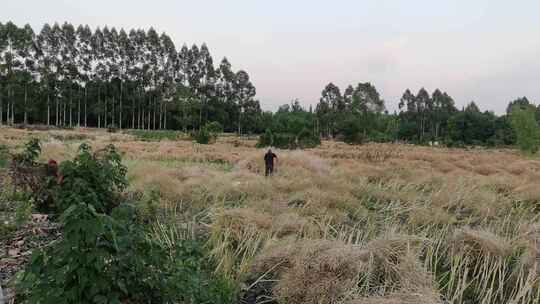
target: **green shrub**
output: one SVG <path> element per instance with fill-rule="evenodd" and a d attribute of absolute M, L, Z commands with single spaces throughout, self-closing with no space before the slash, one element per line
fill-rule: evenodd
<path fill-rule="evenodd" d="M 217 287 L 225 285 L 205 269 L 200 245 L 193 241 L 178 242 L 168 248 L 147 237 L 144 231 L 135 219 L 135 214 L 129 206 L 117 207 L 111 216 L 101 214 L 90 204 L 80 203 L 71 207 L 62 214 L 63 239 L 40 251 L 36 250 L 18 285 L 25 302 L 30 303 L 184 303 L 228 303 L 232 296 L 232 288 L 220 291 Z"/>
<path fill-rule="evenodd" d="M 296 137 L 294 134 L 284 133 L 274 133 L 273 140 L 273 146 L 278 148 L 285 149 L 296 149 L 297 147 L 296 141 Z"/>
<path fill-rule="evenodd" d="M 321 143 L 320 139 L 318 136 L 314 136 L 312 132 L 305 128 L 298 134 L 297 139 L 298 145 L 300 149 L 314 148 L 320 145 Z"/>
<path fill-rule="evenodd" d="M 258 141 L 257 146 L 259 148 L 269 147 L 273 145 L 273 134 L 271 130 L 267 128 L 264 134 L 260 136 Z"/>
<path fill-rule="evenodd" d="M 121 164 L 121 158 L 112 145 L 93 155 L 88 146 L 82 145 L 74 160 L 61 163 L 60 168 L 64 179 L 54 190 L 58 206 L 62 206 L 60 220 L 62 224 L 62 238 L 46 247 L 34 250 L 31 260 L 17 282 L 18 302 L 29 303 L 231 303 L 234 290 L 232 283 L 214 275 L 204 257 L 201 245 L 194 240 L 180 240 L 167 244 L 150 238 L 145 225 L 141 224 L 135 208 L 128 204 L 117 204 L 125 185 L 125 168 Z"/>
<path fill-rule="evenodd" d="M 9 160 L 9 150 L 7 146 L 0 144 L 0 169 L 7 167 Z"/>
<path fill-rule="evenodd" d="M 118 194 L 126 188 L 127 182 L 126 176 L 127 170 L 121 161 L 121 157 L 113 145 L 109 145 L 103 150 L 96 153 L 92 153 L 91 148 L 86 144 L 81 144 L 78 155 L 72 160 L 62 162 L 60 166 L 60 173 L 63 179 L 60 185 L 56 186 L 57 190 L 54 198 L 57 210 L 61 212 L 67 209 L 72 205 L 83 203 L 91 204 L 98 212 L 105 213 L 109 213 L 113 208 L 119 204 L 120 198 Z"/>
<path fill-rule="evenodd" d="M 206 130 L 212 134 L 217 135 L 223 132 L 223 126 L 218 122 L 211 122 L 205 125 Z"/>
<path fill-rule="evenodd" d="M 212 122 L 206 125 L 198 131 L 194 132 L 192 135 L 192 137 L 197 143 L 202 144 L 208 144 L 212 143 L 216 141 L 218 136 L 222 131 L 223 129 L 221 125 L 217 122 Z"/>
<path fill-rule="evenodd" d="M 510 118 L 511 125 L 514 130 L 516 134 L 517 140 L 518 145 L 522 151 L 528 153 L 533 154 L 537 152 L 540 141 L 540 128 L 538 123 L 536 120 L 534 111 L 529 109 L 523 109 L 519 107 L 513 107 Z"/>
<path fill-rule="evenodd" d="M 200 130 L 193 133 L 192 136 L 195 141 L 200 144 L 210 144 L 211 138 L 212 138 L 210 132 L 205 128 L 200 129 Z"/>
<path fill-rule="evenodd" d="M 24 144 L 24 148 L 22 152 L 18 153 L 13 156 L 13 160 L 18 163 L 24 165 L 35 165 L 36 161 L 39 156 L 41 152 L 41 145 L 39 139 L 33 138 Z"/>

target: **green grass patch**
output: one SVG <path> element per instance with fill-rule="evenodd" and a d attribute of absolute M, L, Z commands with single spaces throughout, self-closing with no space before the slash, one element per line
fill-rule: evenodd
<path fill-rule="evenodd" d="M 9 161 L 9 157 L 8 148 L 6 145 L 1 145 L 0 143 L 0 169 L 7 167 Z"/>
<path fill-rule="evenodd" d="M 126 133 L 135 136 L 138 140 L 145 141 L 153 141 L 170 140 L 172 141 L 185 139 L 186 137 L 184 133 L 179 131 L 167 130 L 131 130 Z"/>
<path fill-rule="evenodd" d="M 139 159 L 125 160 L 124 163 L 129 167 L 139 162 L 149 162 L 156 163 L 165 167 L 171 168 L 179 168 L 192 166 L 196 165 L 201 166 L 212 169 L 225 172 L 231 172 L 235 164 L 226 161 L 220 160 L 204 160 L 196 159 L 185 157 L 161 157 L 163 158 L 149 160 Z"/>

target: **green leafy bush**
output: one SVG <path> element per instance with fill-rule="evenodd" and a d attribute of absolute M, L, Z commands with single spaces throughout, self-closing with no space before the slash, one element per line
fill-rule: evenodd
<path fill-rule="evenodd" d="M 260 136 L 258 141 L 257 146 L 259 148 L 269 147 L 273 145 L 273 134 L 271 130 L 270 129 L 266 129 L 265 133 Z"/>
<path fill-rule="evenodd" d="M 211 122 L 205 125 L 206 130 L 212 134 L 217 135 L 223 132 L 223 126 L 218 122 Z"/>
<path fill-rule="evenodd" d="M 206 128 L 202 128 L 201 130 L 194 132 L 192 136 L 197 143 L 202 144 L 210 144 L 211 138 L 212 138 L 210 133 Z"/>
<path fill-rule="evenodd" d="M 192 137 L 197 143 L 202 144 L 208 144 L 212 143 L 216 141 L 218 136 L 222 131 L 223 129 L 221 125 L 217 122 L 212 122 L 206 125 L 198 131 L 194 132 L 192 135 Z"/>
<path fill-rule="evenodd" d="M 538 122 L 536 121 L 535 114 L 533 110 L 527 109 L 523 109 L 519 107 L 513 107 L 510 119 L 511 125 L 514 130 L 516 134 L 517 139 L 517 143 L 522 151 L 528 153 L 533 154 L 537 152 L 540 141 L 540 128 Z"/>
<path fill-rule="evenodd" d="M 41 152 L 41 145 L 39 139 L 33 138 L 25 143 L 23 151 L 14 155 L 13 157 L 14 161 L 20 164 L 29 165 L 34 165 Z"/>
<path fill-rule="evenodd" d="M 321 143 L 320 139 L 318 136 L 314 136 L 312 132 L 305 128 L 298 134 L 297 139 L 298 145 L 300 149 L 313 148 L 319 146 Z"/>
<path fill-rule="evenodd" d="M 61 163 L 60 170 L 63 176 L 62 182 L 54 188 L 58 206 L 61 206 L 62 239 L 44 248 L 34 251 L 30 262 L 17 281 L 18 302 L 29 303 L 231 303 L 234 292 L 233 284 L 211 273 L 199 243 L 192 240 L 181 240 L 168 244 L 151 239 L 145 227 L 138 218 L 137 209 L 128 204 L 118 204 L 121 192 L 125 187 L 125 168 L 121 164 L 121 158 L 112 145 L 96 153 L 91 153 L 91 148 L 83 144 L 74 160 Z"/>
<path fill-rule="evenodd" d="M 60 166 L 60 171 L 62 178 L 61 184 L 57 186 L 56 194 L 54 197 L 58 211 L 62 212 L 71 206 L 81 203 L 86 203 L 91 205 L 99 212 L 104 213 L 108 213 L 119 204 L 120 200 L 119 193 L 123 191 L 127 185 L 127 181 L 126 177 L 127 169 L 121 162 L 121 157 L 114 145 L 109 145 L 103 150 L 93 153 L 90 147 L 86 144 L 81 144 L 78 155 L 72 160 L 62 162 Z"/>

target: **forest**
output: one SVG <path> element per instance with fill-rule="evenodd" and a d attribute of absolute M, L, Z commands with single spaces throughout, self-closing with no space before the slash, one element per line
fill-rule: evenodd
<path fill-rule="evenodd" d="M 482 111 L 473 101 L 461 109 L 457 108 L 452 97 L 438 88 L 431 95 L 424 87 L 415 94 L 407 88 L 399 102 L 399 112 L 390 113 L 375 86 L 367 81 L 347 86 L 344 91 L 331 82 L 324 88 L 316 108 L 304 108 L 297 99 L 283 105 L 275 113 L 261 110 L 260 101 L 256 99 L 256 88 L 245 70 L 234 71 L 230 62 L 225 57 L 216 65 L 206 44 L 178 47 L 166 33 L 159 34 L 155 29 L 118 29 L 106 26 L 93 30 L 88 26 L 65 23 L 45 24 L 38 33 L 29 25 L 20 27 L 11 22 L 0 24 L 0 124 L 16 125 L 39 124 L 63 128 L 84 127 L 157 130 L 180 130 L 186 132 L 200 129 L 209 123 L 219 123 L 224 131 L 242 134 L 261 134 L 268 130 L 274 133 L 298 134 L 305 131 L 318 138 L 336 138 L 350 143 L 403 141 L 417 143 L 442 142 L 450 146 L 476 145 L 499 146 L 516 144 L 516 135 L 511 126 L 509 115 L 514 105 L 534 115 L 540 121 L 540 109 L 524 96 L 509 102 L 507 114 L 499 115 L 487 110 Z"/>

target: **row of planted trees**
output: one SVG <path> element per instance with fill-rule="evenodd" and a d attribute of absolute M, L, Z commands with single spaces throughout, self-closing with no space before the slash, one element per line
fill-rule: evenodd
<path fill-rule="evenodd" d="M 156 129 L 199 129 L 209 121 L 219 121 L 227 131 L 250 132 L 256 127 L 251 116 L 258 116 L 261 112 L 259 102 L 254 99 L 256 91 L 246 71 L 235 72 L 226 58 L 216 67 L 206 44 L 189 48 L 185 45 L 178 49 L 166 33 L 159 34 L 152 28 L 147 30 L 133 29 L 128 31 L 105 27 L 93 30 L 87 26 L 75 27 L 69 23 L 50 25 L 46 23 L 37 34 L 29 25 L 19 27 L 11 22 L 0 24 L 0 124 L 44 124 L 58 126 L 106 127 L 112 125 L 121 128 Z"/>

